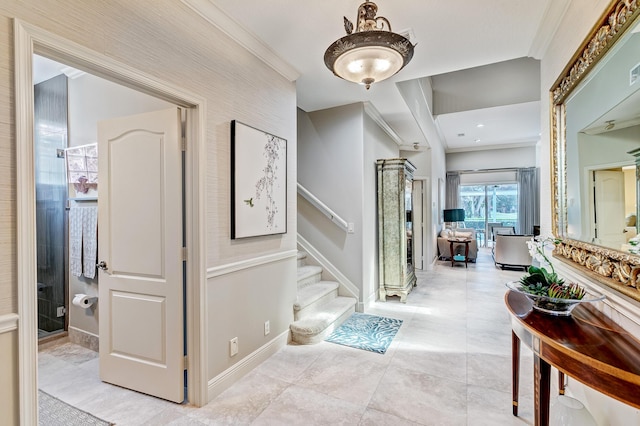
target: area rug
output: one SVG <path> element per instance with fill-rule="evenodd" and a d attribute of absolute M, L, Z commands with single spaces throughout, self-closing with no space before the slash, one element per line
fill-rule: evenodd
<path fill-rule="evenodd" d="M 361 313 L 355 313 L 351 316 L 325 340 L 329 342 L 360 349 L 375 352 L 381 354 L 385 353 L 403 322 L 402 320 Z"/>
<path fill-rule="evenodd" d="M 102 420 L 88 413 L 78 409 L 56 398 L 39 389 L 38 408 L 39 406 L 39 425 L 44 426 L 110 426 L 114 424 L 103 420 Z"/>

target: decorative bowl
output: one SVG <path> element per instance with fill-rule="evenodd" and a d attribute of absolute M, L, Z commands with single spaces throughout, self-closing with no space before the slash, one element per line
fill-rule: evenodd
<path fill-rule="evenodd" d="M 571 315 L 571 311 L 580 303 L 590 303 L 604 300 L 606 296 L 595 292 L 590 291 L 581 299 L 575 299 L 557 298 L 529 293 L 523 290 L 523 285 L 519 282 L 516 281 L 506 282 L 506 287 L 515 292 L 523 294 L 532 301 L 533 308 L 544 313 L 556 316 L 567 316 Z"/>

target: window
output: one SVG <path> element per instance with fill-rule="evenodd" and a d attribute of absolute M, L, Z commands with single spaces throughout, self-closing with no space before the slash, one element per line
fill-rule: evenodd
<path fill-rule="evenodd" d="M 517 183 L 507 183 L 509 184 L 485 185 L 460 185 L 460 194 L 462 206 L 465 211 L 465 226 L 471 228 L 482 231 L 486 229 L 488 223 L 499 223 L 503 226 L 512 226 L 517 228 L 518 220 L 518 196 Z"/>

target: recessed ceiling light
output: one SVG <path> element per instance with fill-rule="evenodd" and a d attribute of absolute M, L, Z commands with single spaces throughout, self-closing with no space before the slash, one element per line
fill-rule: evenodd
<path fill-rule="evenodd" d="M 482 140 L 478 139 L 475 139 L 474 142 L 476 143 L 478 143 Z"/>
<path fill-rule="evenodd" d="M 484 127 L 484 124 L 480 123 L 475 127 L 480 128 Z"/>

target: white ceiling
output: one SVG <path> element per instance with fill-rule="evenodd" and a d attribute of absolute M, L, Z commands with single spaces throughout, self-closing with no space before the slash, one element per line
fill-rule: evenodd
<path fill-rule="evenodd" d="M 343 15 L 354 22 L 361 0 L 325 0 L 312 2 L 296 0 L 271 0 L 267 3 L 248 0 L 182 0 L 186 3 L 212 3 L 263 42 L 301 75 L 296 81 L 298 106 L 307 112 L 358 102 L 370 102 L 407 146 L 416 143 L 427 146 L 427 142 L 395 84 L 402 81 L 449 73 L 524 57 L 539 55 L 545 48 L 570 0 L 461 0 L 453 1 L 431 0 L 377 0 L 378 15 L 388 19 L 394 32 L 410 31 L 416 47 L 412 61 L 395 76 L 386 81 L 374 84 L 368 92 L 361 86 L 337 78 L 327 69 L 323 61 L 324 52 L 331 43 L 344 35 Z M 515 106 L 502 105 L 471 111 L 458 111 L 437 118 L 436 123 L 447 151 L 486 149 L 494 146 L 533 144 L 540 140 L 539 88 L 536 103 L 530 100 L 515 102 Z M 486 125 L 481 129 L 474 127 L 480 122 Z M 530 85 L 539 87 L 539 78 Z M 456 135 L 463 132 L 468 136 L 461 138 Z"/>
<path fill-rule="evenodd" d="M 429 144 L 397 87 L 397 83 L 430 76 L 434 91 L 432 110 L 434 122 L 447 152 L 464 151 L 536 144 L 540 137 L 540 113 L 539 62 L 529 58 L 539 56 L 551 38 L 570 0 L 461 0 L 453 1 L 431 0 L 377 0 L 378 16 L 386 16 L 395 32 L 410 32 L 412 42 L 416 45 L 413 60 L 393 78 L 374 84 L 368 92 L 364 87 L 337 78 L 327 69 L 323 61 L 324 52 L 331 43 L 344 35 L 343 15 L 354 22 L 361 0 L 325 0 L 312 2 L 296 0 L 270 0 L 266 2 L 247 0 L 181 0 L 186 4 L 206 16 L 202 11 L 211 7 L 217 13 L 222 12 L 260 41 L 299 75 L 296 81 L 298 107 L 308 112 L 358 102 L 369 102 L 399 137 L 398 143 L 405 149 L 417 144 L 424 150 Z M 44 73 L 43 79 L 50 78 L 46 61 L 36 63 L 36 74 Z"/>

